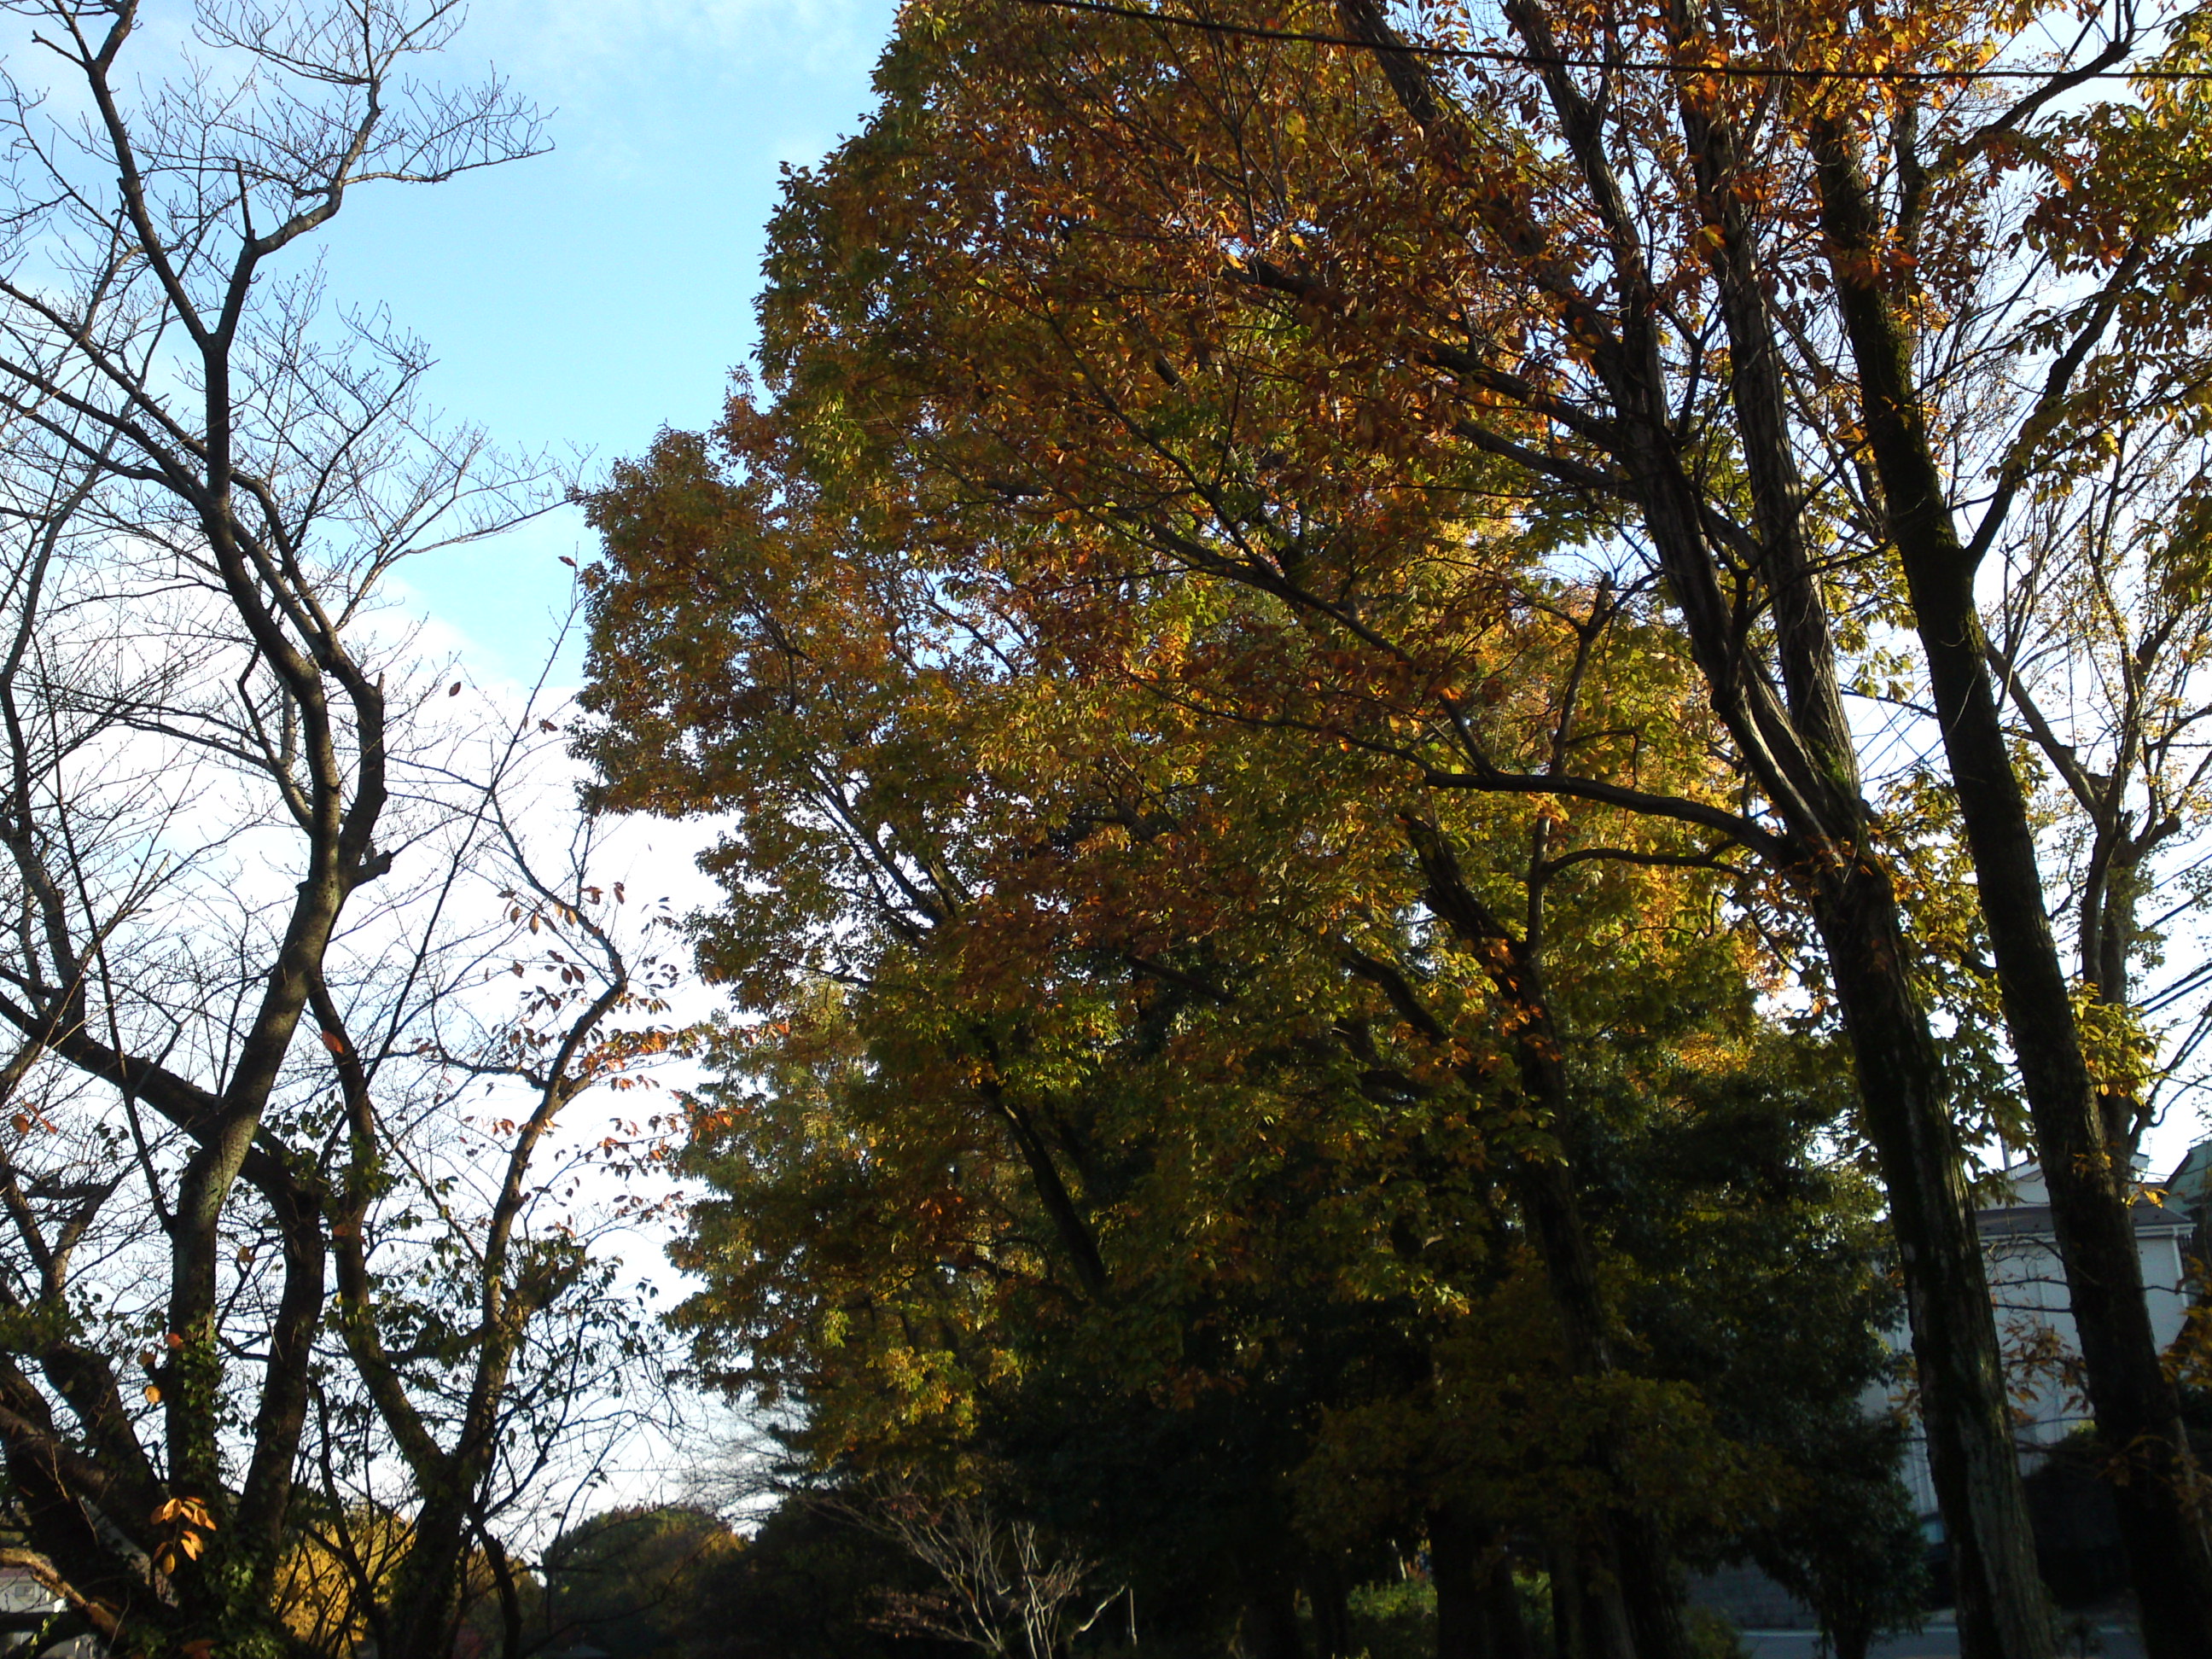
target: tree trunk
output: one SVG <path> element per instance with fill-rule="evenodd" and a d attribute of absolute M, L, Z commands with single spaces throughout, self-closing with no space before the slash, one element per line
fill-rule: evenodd
<path fill-rule="evenodd" d="M 1948 1528 L 1963 1659 L 2048 1659 L 2054 1650 L 2019 1474 L 1986 1279 L 1939 1058 L 1927 1022 L 1905 980 L 1893 891 L 1880 870 L 1861 859 L 1819 888 L 1818 920 L 1857 1066 L 1866 1129 L 1881 1164 L 1905 1284 L 1931 1471 Z"/>
<path fill-rule="evenodd" d="M 1513 1573 L 1513 1555 L 1502 1529 L 1474 1517 L 1462 1504 L 1450 1504 L 1431 1511 L 1428 1519 L 1431 1580 L 1437 1604 L 1437 1659 L 1539 1659 L 1527 1629 Z"/>
<path fill-rule="evenodd" d="M 1907 1294 L 1932 1470 L 1959 1580 L 1959 1624 L 1963 1659 L 2051 1659 L 2053 1649 L 2014 1450 L 1987 1279 L 1964 1183 L 1949 1093 L 1928 1019 L 1911 988 L 1895 889 L 1864 848 L 1871 817 L 1858 797 L 1856 757 L 1842 732 L 1834 744 L 1818 744 L 1775 708 L 1771 686 L 1744 666 L 1725 594 L 1703 541 L 1701 499 L 1659 420 L 1656 394 L 1646 389 L 1644 416 L 1624 457 L 1643 494 L 1643 517 L 1681 605 L 1684 627 L 1721 716 L 1790 833 L 1787 848 L 1761 849 L 1802 895 L 1823 939 L 1844 1026 L 1855 1053 L 1866 1121 L 1879 1158 Z M 1822 678 L 1807 668 L 1790 678 L 1804 682 L 1808 711 L 1820 705 Z M 1817 654 L 1821 641 L 1806 637 L 1797 647 Z"/>
<path fill-rule="evenodd" d="M 1242 1647 L 1248 1659 L 1308 1659 L 1296 1612 L 1296 1580 L 1277 1563 L 1259 1564 L 1250 1570 L 1246 1593 L 1246 1612 L 1242 1626 Z"/>
<path fill-rule="evenodd" d="M 1817 572 L 1803 544 L 1799 487 L 1788 461 L 1785 416 L 1758 294 L 1753 225 L 1734 210 L 1727 155 L 1705 155 L 1703 184 L 1723 217 L 1723 245 L 1736 268 L 1722 283 L 1738 356 L 1732 388 L 1753 443 L 1752 466 L 1787 710 L 1742 632 L 1741 595 L 1725 588 L 1707 540 L 1709 498 L 1686 464 L 1666 388 L 1654 279 L 1638 260 L 1638 231 L 1620 225 L 1617 334 L 1595 300 L 1586 318 L 1595 367 L 1616 409 L 1612 455 L 1629 479 L 1698 666 L 1748 770 L 1788 827 L 1788 839 L 1759 848 L 1808 898 L 1832 951 L 1847 955 L 1833 969 L 1891 1200 L 1912 1316 L 1936 1480 L 1960 1576 L 1960 1638 L 1965 1659 L 2049 1659 L 2052 1650 L 2009 1429 L 1986 1279 L 1960 1171 L 1960 1152 L 1927 1017 L 1911 994 L 1894 891 L 1865 860 L 1867 820 L 1849 722 L 1842 718 Z M 1585 176 L 1599 215 L 1626 215 L 1600 108 L 1566 73 L 1540 0 L 1512 0 L 1505 14 L 1541 65 L 1565 146 Z M 1460 131 L 1455 110 L 1374 0 L 1337 0 L 1347 34 L 1370 46 L 1407 114 L 1426 132 L 1449 139 Z M 1541 243 L 1537 226 L 1504 205 L 1490 227 L 1509 247 Z M 1632 1571 L 1650 1565 L 1636 1540 L 1622 1553 Z M 1720 136 L 1692 129 L 1692 148 Z M 1578 1636 L 1605 1651 L 1601 1633 Z"/>
<path fill-rule="evenodd" d="M 1353 1651 L 1350 1638 L 1349 1589 L 1341 1564 L 1332 1555 L 1318 1553 L 1310 1557 L 1304 1577 L 1314 1622 L 1316 1659 L 1350 1659 Z"/>
<path fill-rule="evenodd" d="M 2131 1173 L 2107 1140 L 2105 1110 L 2086 1064 L 2070 993 L 2045 913 L 2027 802 L 2012 764 L 1990 684 L 1961 551 L 1953 542 L 1950 562 L 1908 556 L 1905 562 L 1955 789 L 1960 803 L 2011 1041 L 2034 1127 L 2098 1437 L 2116 1470 L 2111 1485 L 2150 1659 L 2206 1659 L 2212 1655 L 2212 1551 L 2202 1516 L 2203 1480 L 2188 1448 L 2178 1393 L 2164 1368 L 2150 1321 L 2130 1211 Z"/>
<path fill-rule="evenodd" d="M 1492 1659 L 1539 1659 L 1524 1619 L 1519 1589 L 1515 1580 L 1513 1553 L 1502 1537 L 1494 1549 L 1483 1576 L 1482 1595 Z"/>
<path fill-rule="evenodd" d="M 1497 997 L 1516 1015 L 1515 1050 L 1521 1092 L 1539 1119 L 1559 1135 L 1573 1118 L 1575 1106 L 1561 1057 L 1563 1042 L 1547 994 L 1540 940 L 1516 939 L 1468 885 L 1450 844 L 1434 827 L 1408 819 L 1407 830 L 1427 883 L 1425 901 L 1439 920 L 1487 960 Z M 1594 1540 L 1592 1659 L 1687 1659 L 1687 1644 L 1664 1538 L 1620 1474 L 1625 1464 L 1608 1427 L 1596 1436 L 1596 1462 L 1620 1496 L 1603 1516 Z M 1563 1151 L 1548 1155 L 1517 1155 L 1510 1164 L 1513 1191 L 1544 1270 L 1573 1373 L 1579 1377 L 1604 1377 L 1617 1369 L 1593 1254 Z"/>
<path fill-rule="evenodd" d="M 2212 1659 L 2212 1540 L 2205 1531 L 2203 1482 L 2188 1447 L 2176 1389 L 2165 1373 L 2151 1328 L 2131 1220 L 2129 1172 L 2112 1158 L 2100 1101 L 2085 1060 L 2069 988 L 2049 924 L 2027 806 L 2000 717 L 1973 592 L 1974 562 L 1959 541 L 1921 412 L 1906 327 L 1875 282 L 1872 258 L 1850 257 L 1874 246 L 1868 193 L 1845 137 L 1832 133 L 1822 145 L 1819 168 L 1828 228 L 1838 247 L 1838 291 L 1859 376 L 1869 441 L 1887 501 L 1887 526 L 1902 561 L 1994 957 L 2008 1032 L 2035 1130 L 2099 1439 L 2118 1468 L 2112 1492 L 2150 1659 Z"/>
<path fill-rule="evenodd" d="M 1496 1659 L 1485 1639 L 1482 1588 L 1477 1566 L 1481 1540 L 1463 1505 L 1448 1503 L 1431 1511 L 1428 1517 L 1430 1576 L 1436 1602 L 1436 1659 Z"/>
<path fill-rule="evenodd" d="M 1823 1627 L 1822 1634 L 1826 1638 L 1832 1659 L 1867 1659 L 1870 1644 L 1870 1629 L 1863 1620 Z"/>
<path fill-rule="evenodd" d="M 411 1540 L 409 1554 L 399 1572 L 388 1616 L 389 1645 L 380 1649 L 379 1659 L 448 1659 L 461 1615 L 459 1577 L 466 1556 L 459 1527 L 441 1513 L 432 1520 L 433 1531 Z"/>
<path fill-rule="evenodd" d="M 1554 1659 L 1589 1659 L 1583 1613 L 1582 1577 L 1572 1540 L 1559 1537 L 1553 1540 L 1547 1551 L 1554 1637 Z"/>
<path fill-rule="evenodd" d="M 1588 1579 L 1589 1659 L 1687 1659 L 1687 1640 L 1669 1568 L 1670 1553 L 1647 1511 L 1628 1500 L 1609 1507 L 1589 1543 Z M 1603 1376 L 1615 1369 L 1592 1255 L 1564 1164 L 1523 1157 L 1514 1164 L 1515 1191 L 1528 1221 L 1563 1326 L 1571 1361 L 1580 1376 Z M 1610 1430 L 1600 1430 L 1595 1453 L 1606 1476 L 1618 1484 L 1621 1460 Z"/>

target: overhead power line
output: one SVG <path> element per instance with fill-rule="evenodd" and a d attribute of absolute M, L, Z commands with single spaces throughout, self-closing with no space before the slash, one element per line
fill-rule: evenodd
<path fill-rule="evenodd" d="M 1881 82 L 1928 84 L 1956 82 L 2063 80 L 2070 83 L 2106 81 L 2212 82 L 2212 69 L 2047 70 L 1987 68 L 1943 70 L 1863 70 L 1734 63 L 1716 64 L 1561 55 L 1549 58 L 1513 50 L 1400 41 L 1385 44 L 1324 32 L 1243 24 L 1103 0 L 1020 0 L 1020 3 L 1046 9 L 1099 15 L 1228 36 L 1340 47 L 1370 53 L 1390 52 L 1439 59 L 1477 62 L 1535 70 L 1559 68 L 1632 71 L 1745 79 Z"/>

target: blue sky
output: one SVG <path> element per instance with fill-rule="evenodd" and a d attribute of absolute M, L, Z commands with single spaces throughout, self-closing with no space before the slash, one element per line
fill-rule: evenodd
<path fill-rule="evenodd" d="M 437 360 L 427 392 L 450 420 L 482 425 L 505 447 L 594 451 L 597 465 L 641 452 L 661 427 L 702 427 L 717 415 L 732 369 L 750 354 L 764 228 L 777 198 L 779 166 L 814 162 L 866 118 L 871 74 L 893 22 L 894 0 L 473 0 L 471 20 L 439 69 L 441 78 L 470 81 L 491 67 L 550 113 L 551 153 L 428 188 L 381 187 L 356 191 L 319 242 L 333 303 L 386 308 L 395 324 L 422 338 Z M 561 555 L 589 556 L 590 532 L 571 508 L 471 550 L 431 555 L 401 567 L 405 595 L 433 625 L 425 644 L 458 652 L 461 673 L 482 685 L 535 678 L 571 580 Z M 679 908 L 712 897 L 690 863 L 708 830 L 646 820 L 624 825 L 606 853 L 642 892 L 672 894 Z M 672 1295 L 681 1289 L 651 1230 L 622 1245 L 630 1269 Z M 635 1496 L 655 1489 L 658 1468 L 622 1474 L 618 1492 Z M 581 664 L 572 648 L 555 681 L 574 685 Z M 595 1137 L 597 1115 L 578 1120 Z"/>
<path fill-rule="evenodd" d="M 431 187 L 366 190 L 351 198 L 323 242 L 333 299 L 388 307 L 394 321 L 423 337 L 439 360 L 428 392 L 452 418 L 484 425 L 498 442 L 527 448 L 584 447 L 605 462 L 641 451 L 661 426 L 698 427 L 714 418 L 732 368 L 750 351 L 763 228 L 775 199 L 779 164 L 814 161 L 865 117 L 873 65 L 892 25 L 891 0 L 477 0 L 444 70 L 459 79 L 489 64 L 551 113 L 553 153 Z M 571 509 L 501 541 L 415 562 L 404 574 L 428 616 L 459 634 L 468 668 L 483 677 L 532 675 L 568 576 L 557 556 L 588 547 L 588 532 Z"/>

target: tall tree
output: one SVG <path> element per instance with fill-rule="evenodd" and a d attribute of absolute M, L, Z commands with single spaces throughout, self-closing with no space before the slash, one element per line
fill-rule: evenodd
<path fill-rule="evenodd" d="M 1946 183 L 2017 133 L 2071 150 L 2064 125 L 2038 131 L 2035 113 L 2089 75 L 2129 61 L 2156 40 L 2124 11 L 2014 102 L 1930 139 L 1920 135 L 1922 97 L 1902 90 L 1872 116 L 1832 99 L 1809 111 L 1800 143 L 1812 162 L 1845 353 L 1855 374 L 1878 531 L 1898 556 L 1973 870 L 2013 1052 L 2034 1127 L 2098 1433 L 2118 1470 L 2112 1490 L 2149 1650 L 2163 1655 L 2212 1655 L 2212 1522 L 2206 1492 L 2152 1328 L 2134 1229 L 2127 1125 L 2108 1122 L 2047 912 L 2030 805 L 2006 729 L 1975 590 L 1978 569 L 2024 483 L 2039 431 L 2087 413 L 2074 398 L 2076 375 L 2111 336 L 2123 300 L 2173 225 L 2170 206 L 2151 198 L 2127 213 L 2124 240 L 2086 246 L 2057 238 L 2057 268 L 2030 272 L 2047 295 L 2069 264 L 2091 272 L 2085 289 L 2060 298 L 2061 322 L 2039 340 L 2004 307 L 1984 327 L 1988 344 L 2042 367 L 2041 385 L 2015 393 L 2006 424 L 2018 435 L 1984 501 L 1979 476 L 1960 476 L 1945 425 L 1989 417 L 1988 399 L 1965 396 L 1923 367 L 1942 326 L 1943 283 L 1918 273 L 1923 254 L 1954 258 L 1999 230 L 1984 214 L 1966 215 L 1963 238 L 1939 209 Z M 2043 181 L 2047 194 L 2061 195 L 2069 179 L 2062 161 Z M 2089 982 L 2109 980 L 2111 965 L 2099 960 Z"/>
<path fill-rule="evenodd" d="M 2212 625 L 2201 574 L 2205 463 L 2201 422 L 2192 412 L 2197 370 L 2188 353 L 2098 353 L 2079 370 L 2074 398 L 2100 410 L 2098 418 L 2056 422 L 2031 445 L 2033 486 L 1992 539 L 1986 557 L 2002 565 L 2002 598 L 1990 608 L 1988 653 L 2020 744 L 2045 769 L 2036 811 L 2054 827 L 2045 836 L 2052 915 L 2069 923 L 2080 1015 L 2094 1066 L 2106 1138 L 2118 1162 L 2133 1158 L 2144 1133 L 2172 1103 L 2198 1087 L 2206 1024 L 2202 966 L 2175 939 L 2193 939 L 2200 854 L 2193 832 L 2209 776 L 2201 752 L 2204 713 L 2201 689 Z"/>
<path fill-rule="evenodd" d="M 307 1633 L 283 1618 L 286 1576 L 307 1551 L 346 1581 L 349 1607 L 325 1630 L 368 1629 L 391 1658 L 448 1653 L 471 1564 L 507 1577 L 497 1531 L 636 1335 L 582 1229 L 550 1212 L 547 1136 L 575 1096 L 654 1048 L 654 973 L 586 867 L 593 834 L 546 858 L 516 823 L 544 709 L 456 720 L 461 683 L 418 661 L 383 592 L 399 560 L 491 532 L 533 509 L 552 481 L 497 459 L 477 433 L 439 429 L 420 405 L 422 348 L 372 319 L 328 317 L 313 266 L 291 264 L 358 185 L 441 179 L 537 149 L 538 118 L 498 85 L 453 90 L 410 76 L 459 26 L 453 5 L 203 6 L 196 63 L 153 58 L 137 6 L 118 3 L 12 6 L 31 37 L 0 97 L 11 160 L 0 292 L 0 416 L 8 424 L 4 575 L 0 580 L 0 887 L 11 922 L 1 964 L 1 1197 L 9 1241 L 0 1277 L 0 1453 L 26 1541 L 8 1551 L 118 1653 L 249 1655 L 303 1650 Z"/>
<path fill-rule="evenodd" d="M 1166 1392 L 1227 1419 L 1217 1437 L 1188 1433 L 1172 1461 L 1195 1481 L 1209 1437 L 1251 1460 L 1223 1544 L 1258 1626 L 1286 1641 L 1299 1552 L 1266 1508 L 1320 1406 L 1361 1387 L 1395 1396 L 1443 1334 L 1520 1378 L 1451 1413 L 1470 1426 L 1433 1478 L 1437 1527 L 1478 1490 L 1477 1453 L 1511 1473 L 1507 1514 L 1560 1540 L 1562 1574 L 1582 1583 L 1593 1654 L 1648 1650 L 1668 1639 L 1670 1535 L 1696 1506 L 1738 1490 L 1689 1378 L 1644 1378 L 1623 1358 L 1607 1249 L 1577 1214 L 1586 1054 L 1631 1030 L 1704 1030 L 1729 1054 L 1750 1016 L 1746 937 L 1711 925 L 1717 860 L 1665 835 L 1612 840 L 1613 815 L 1463 792 L 1436 802 L 1369 744 L 1316 744 L 1299 718 L 1346 700 L 1333 656 L 1279 600 L 1175 584 L 1127 596 L 1079 661 L 1044 641 L 989 574 L 942 563 L 878 489 L 874 458 L 811 453 L 781 421 L 738 407 L 720 454 L 673 436 L 594 502 L 611 561 L 593 571 L 595 757 L 614 803 L 731 815 L 712 864 L 729 896 L 700 927 L 703 959 L 774 1024 L 730 1036 L 693 1155 L 717 1195 L 698 1206 L 684 1257 L 709 1284 L 687 1311 L 730 1383 L 804 1401 L 808 1449 L 824 1461 L 984 1443 L 1029 1446 L 1085 1491 L 1083 1440 L 1158 1433 L 1136 1401 Z M 1567 588 L 1530 569 L 1526 606 L 1437 606 L 1469 560 L 1502 568 L 1510 556 L 1464 541 L 1409 577 L 1468 675 L 1486 679 L 1491 736 L 1615 775 L 1724 781 L 1649 596 Z M 1307 1560 L 1316 1607 L 1328 1604 L 1323 1559 Z"/>
<path fill-rule="evenodd" d="M 2140 45 L 2130 17 L 2057 67 L 2024 58 L 2034 20 L 1965 7 L 1748 15 L 1469 11 L 1409 43 L 1380 9 L 1355 3 L 1281 29 L 1231 10 L 1178 21 L 953 7 L 913 20 L 885 66 L 878 121 L 820 174 L 794 181 L 771 255 L 766 361 L 775 391 L 825 454 L 865 446 L 910 526 L 1022 592 L 1023 613 L 1073 654 L 1096 651 L 1127 594 L 1173 579 L 1243 586 L 1283 600 L 1337 655 L 1336 702 L 1272 714 L 1396 756 L 1427 788 L 1571 796 L 1714 832 L 1759 854 L 1820 939 L 1887 1185 L 1969 1649 L 1994 1656 L 2047 1649 L 1992 1328 L 1960 1164 L 1959 1097 L 1930 1021 L 1885 823 L 1841 697 L 1850 654 L 1892 618 L 1944 638 L 1963 626 L 1960 558 L 1900 549 L 1943 499 L 1907 483 L 1914 444 L 1965 478 L 1972 422 L 2041 431 L 2134 291 L 2135 269 L 2081 191 L 2098 129 L 2058 123 L 2059 93 Z M 1630 585 L 1656 572 L 1750 793 L 1738 803 L 1679 796 L 1502 752 L 1407 576 L 1468 517 L 1496 513 Z M 2048 926 L 2014 879 L 1996 971 L 2041 1142 L 2069 1164 L 2065 1238 L 2098 1334 L 2084 1344 L 2103 1431 L 2140 1462 L 2124 1493 L 2137 1572 L 2160 1651 L 2203 1652 L 2194 1474 L 2143 1314 L 2124 1188 L 2085 1123 L 2073 1015 L 2030 1020 L 2020 987 L 2052 983 Z M 1966 825 L 1970 854 L 2029 877 L 2008 758 Z M 1986 727 L 1952 718 L 1976 696 L 1972 676 L 1937 698 L 1948 734 L 1995 765 Z M 1932 368 L 1905 388 L 1875 336 L 1909 325 Z M 1455 604 L 1514 603 L 1467 562 Z M 2020 458 L 2008 436 L 1992 526 L 2018 489 Z M 2193 109 L 2168 106 L 2160 131 L 2185 141 Z M 1994 247 L 2021 248 L 2031 264 L 1990 274 Z"/>

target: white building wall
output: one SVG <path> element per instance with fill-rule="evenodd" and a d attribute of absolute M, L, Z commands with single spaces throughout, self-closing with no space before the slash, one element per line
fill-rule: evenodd
<path fill-rule="evenodd" d="M 2036 1449 L 2053 1444 L 2091 1420 L 2080 1386 L 2078 1338 L 2049 1215 L 2047 1188 L 2039 1169 L 2030 1164 L 2007 1171 L 2013 1201 L 1979 1211 L 1977 1217 L 2016 1418 L 2017 1435 L 2024 1462 L 2033 1462 Z M 2146 1189 L 2135 1206 L 2135 1223 L 2146 1294 L 2155 1340 L 2162 1349 L 2179 1334 L 2191 1302 L 2184 1254 L 2194 1229 L 2191 1218 L 2155 1189 Z M 1922 1516 L 1933 1518 L 1937 1506 L 1922 1441 L 1917 1439 L 1903 1473 Z M 1901 1328 L 1891 1338 L 1900 1347 L 1909 1340 Z"/>

